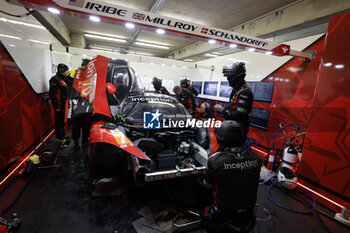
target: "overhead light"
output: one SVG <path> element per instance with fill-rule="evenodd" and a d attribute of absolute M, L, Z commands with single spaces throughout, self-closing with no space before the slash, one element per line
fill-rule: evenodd
<path fill-rule="evenodd" d="M 165 30 L 163 29 L 158 29 L 155 31 L 159 34 L 165 34 Z"/>
<path fill-rule="evenodd" d="M 6 22 L 14 24 L 26 26 L 40 29 L 45 29 L 45 27 L 41 25 L 33 24 L 19 21 L 6 19 L 7 18 L 0 18 L 0 21 Z"/>
<path fill-rule="evenodd" d="M 135 44 L 148 47 L 151 47 L 163 49 L 170 49 L 168 46 L 153 44 L 141 42 L 135 42 Z"/>
<path fill-rule="evenodd" d="M 230 46 L 228 47 L 232 48 L 236 48 L 238 46 L 235 44 L 230 44 Z"/>
<path fill-rule="evenodd" d="M 17 47 L 15 45 L 11 44 L 8 45 L 11 47 Z"/>
<path fill-rule="evenodd" d="M 243 60 L 236 59 L 230 58 L 227 59 L 234 62 L 242 62 L 247 64 L 250 63 L 250 62 Z"/>
<path fill-rule="evenodd" d="M 84 34 L 86 38 L 87 37 L 90 38 L 99 39 L 111 41 L 123 43 L 124 43 L 128 42 L 124 39 L 122 39 L 110 37 L 103 36 L 90 34 Z"/>
<path fill-rule="evenodd" d="M 217 40 L 212 39 L 208 40 L 208 43 L 211 44 L 215 44 L 217 42 L 215 41 Z"/>
<path fill-rule="evenodd" d="M 211 57 L 218 57 L 218 55 L 212 54 L 206 53 L 208 54 L 204 54 L 204 56 Z"/>
<path fill-rule="evenodd" d="M 134 54 L 139 55 L 148 56 L 152 56 L 152 54 L 146 53 L 138 52 Z"/>
<path fill-rule="evenodd" d="M 330 62 L 324 64 L 325 67 L 329 67 L 332 66 L 332 63 Z"/>
<path fill-rule="evenodd" d="M 134 27 L 136 26 L 132 23 L 126 23 L 125 26 L 130 29 L 136 28 Z"/>
<path fill-rule="evenodd" d="M 185 69 L 188 67 L 184 66 L 181 68 Z"/>
<path fill-rule="evenodd" d="M 21 38 L 20 37 L 3 34 L 0 34 L 0 37 L 4 37 L 14 39 L 21 40 Z"/>
<path fill-rule="evenodd" d="M 272 51 L 268 51 L 264 53 L 267 55 L 272 55 Z"/>
<path fill-rule="evenodd" d="M 161 66 L 165 66 L 165 64 L 161 64 Z"/>
<path fill-rule="evenodd" d="M 126 59 L 124 60 L 128 62 L 128 59 Z"/>
<path fill-rule="evenodd" d="M 52 13 L 55 14 L 60 14 L 60 11 L 58 9 L 51 7 L 50 6 L 47 10 Z"/>
<path fill-rule="evenodd" d="M 87 57 L 87 55 L 86 54 L 82 54 L 83 57 Z"/>
<path fill-rule="evenodd" d="M 176 68 L 176 65 L 172 65 L 173 68 Z"/>
<path fill-rule="evenodd" d="M 89 16 L 89 19 L 94 22 L 100 22 L 100 18 L 96 16 Z"/>
<path fill-rule="evenodd" d="M 344 65 L 342 64 L 338 64 L 334 66 L 336 69 L 340 69 L 344 68 Z"/>
<path fill-rule="evenodd" d="M 254 48 L 249 48 L 248 51 L 253 52 L 257 49 Z"/>
<path fill-rule="evenodd" d="M 49 45 L 51 43 L 49 42 L 41 41 L 39 40 L 29 39 L 27 40 L 35 43 L 37 43 Z"/>
<path fill-rule="evenodd" d="M 154 63 L 152 62 L 149 64 L 154 65 Z"/>

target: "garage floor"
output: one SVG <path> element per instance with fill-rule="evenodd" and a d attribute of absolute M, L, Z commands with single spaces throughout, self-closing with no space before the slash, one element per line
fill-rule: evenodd
<path fill-rule="evenodd" d="M 200 199 L 204 197 L 197 185 L 194 179 L 171 180 L 153 183 L 141 188 L 134 186 L 124 179 L 118 187 L 123 187 L 115 191 L 119 195 L 109 196 L 92 196 L 93 189 L 87 170 L 88 151 L 74 152 L 71 144 L 63 153 L 68 156 L 61 158 L 62 167 L 58 168 L 42 169 L 35 173 L 29 184 L 15 204 L 10 210 L 1 215 L 7 217 L 13 212 L 17 212 L 24 220 L 16 232 L 21 233 L 120 233 L 125 232 L 129 233 L 136 232 L 132 222 L 140 224 L 141 215 L 137 212 L 151 209 L 155 212 L 159 212 L 163 208 L 179 208 L 186 207 L 194 210 L 198 209 Z M 327 232 L 315 215 L 294 214 L 278 207 L 269 200 L 266 195 L 267 185 L 260 185 L 258 193 L 258 217 L 262 219 L 257 222 L 259 227 L 255 227 L 254 232 L 285 232 Z M 30 178 L 18 178 L 0 196 L 0 207 L 4 208 L 5 202 L 10 202 L 9 194 L 13 199 Z M 296 209 L 305 210 L 303 206 L 276 188 L 270 192 L 275 200 Z M 334 233 L 349 232 L 348 228 L 338 223 L 321 216 L 326 226 Z M 161 232 L 147 224 L 141 223 L 144 232 Z M 268 216 L 264 210 L 265 207 L 271 214 L 271 219 L 263 221 Z M 98 189 L 110 191 L 108 185 Z M 198 230 L 194 232 L 205 232 L 205 230 Z M 102 191 L 95 189 L 95 193 Z"/>

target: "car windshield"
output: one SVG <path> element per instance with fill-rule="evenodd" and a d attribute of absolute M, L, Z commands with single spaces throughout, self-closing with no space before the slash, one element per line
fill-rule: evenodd
<path fill-rule="evenodd" d="M 162 115 L 162 119 L 170 119 L 174 121 L 177 120 L 186 120 L 187 118 L 191 118 L 191 116 L 187 110 L 185 109 L 183 105 L 177 102 L 165 102 L 157 101 L 139 102 L 135 102 L 131 101 L 125 103 L 121 110 L 123 117 L 136 124 L 142 124 L 143 122 L 144 112 L 155 112 L 159 111 Z"/>

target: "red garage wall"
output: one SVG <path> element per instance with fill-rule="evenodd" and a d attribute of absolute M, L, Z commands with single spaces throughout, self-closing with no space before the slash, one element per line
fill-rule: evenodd
<path fill-rule="evenodd" d="M 50 104 L 48 94 L 37 94 L 34 91 L 2 43 L 0 41 L 0 127 L 1 131 L 0 138 L 0 172 L 10 163 L 20 156 L 24 152 L 46 132 L 53 126 L 53 113 Z"/>
<path fill-rule="evenodd" d="M 306 51 L 317 50 L 317 57 L 309 61 L 303 61 L 297 58 L 291 60 L 267 77 L 264 81 L 275 81 L 275 88 L 272 103 L 255 103 L 253 107 L 271 110 L 269 120 L 268 131 L 263 131 L 251 127 L 250 135 L 260 140 L 269 136 L 279 129 L 278 123 L 302 122 L 306 124 L 307 132 L 300 172 L 300 177 L 335 196 L 348 201 L 350 197 L 350 125 L 349 121 L 350 107 L 350 38 L 350 12 L 334 17 L 329 20 L 328 33 L 306 49 Z M 278 147 L 282 149 L 283 134 L 280 134 L 277 143 Z M 271 145 L 271 140 L 263 143 L 266 147 Z"/>

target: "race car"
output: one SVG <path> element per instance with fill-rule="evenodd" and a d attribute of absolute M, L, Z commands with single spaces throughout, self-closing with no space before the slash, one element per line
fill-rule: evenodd
<path fill-rule="evenodd" d="M 211 153 L 216 151 L 218 146 L 213 131 L 213 127 L 197 127 L 200 120 L 193 117 L 181 103 L 171 96 L 144 91 L 138 84 L 133 69 L 129 67 L 126 61 L 120 60 L 114 60 L 101 56 L 97 56 L 88 64 L 86 70 L 78 71 L 73 86 L 72 98 L 69 102 L 68 118 L 72 118 L 86 114 L 92 114 L 93 121 L 90 133 L 90 153 L 89 157 L 90 173 L 93 179 L 98 179 L 119 176 L 131 169 L 137 184 L 143 184 L 150 181 L 203 174 L 206 169 L 208 157 Z"/>

